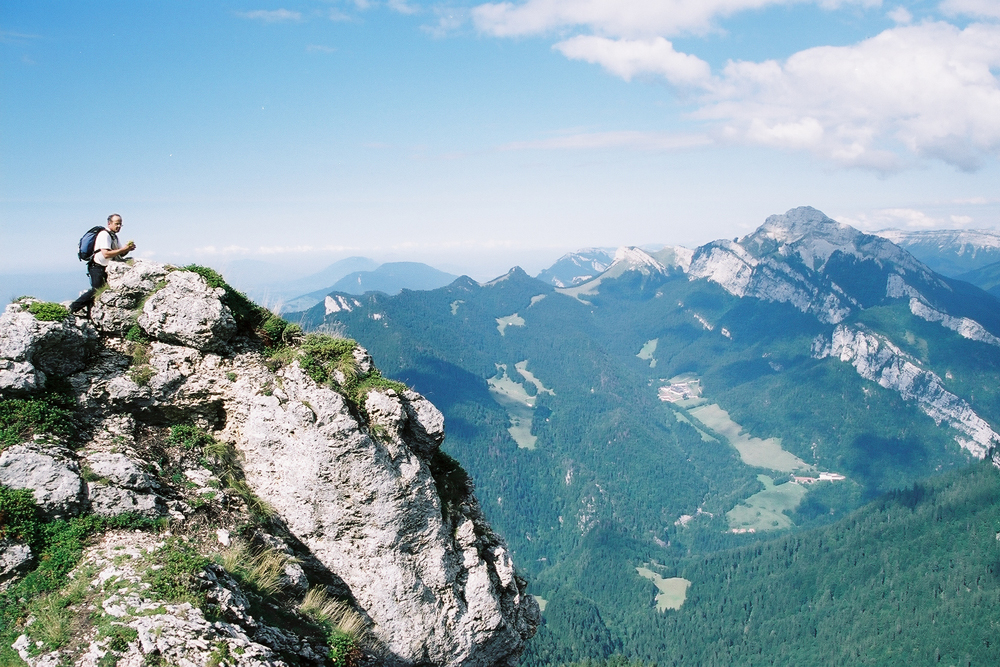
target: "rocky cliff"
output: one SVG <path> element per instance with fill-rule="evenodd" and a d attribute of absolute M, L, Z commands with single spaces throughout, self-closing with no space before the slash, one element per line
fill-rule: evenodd
<path fill-rule="evenodd" d="M 31 299 L 15 301 L 0 317 L 0 391 L 5 401 L 28 405 L 47 396 L 62 395 L 74 428 L 60 434 L 34 423 L 0 455 L 0 483 L 7 489 L 30 489 L 41 523 L 106 517 L 65 580 L 90 607 L 67 606 L 78 616 L 111 620 L 84 622 L 61 644 L 39 634 L 40 607 L 22 599 L 14 648 L 28 664 L 282 664 L 495 665 L 514 664 L 539 621 L 538 607 L 516 573 L 507 545 L 486 523 L 464 470 L 439 449 L 445 436 L 442 414 L 421 395 L 382 378 L 365 351 L 352 342 L 302 334 L 246 301 L 210 271 L 191 271 L 139 260 L 111 265 L 108 287 L 99 295 L 90 320 L 56 316 L 39 319 Z M 0 565 L 7 587 L 20 585 L 41 562 L 28 537 L 7 534 Z M 165 594 L 154 573 L 170 569 L 178 554 L 190 554 L 188 594 Z M 316 599 L 339 604 L 337 618 L 354 620 L 350 631 L 332 629 L 331 612 L 316 612 Z M 265 587 L 251 571 L 267 561 L 280 570 Z M 347 659 L 333 639 L 346 633 L 356 640 Z M 109 517 L 124 516 L 134 520 L 127 533 Z"/>

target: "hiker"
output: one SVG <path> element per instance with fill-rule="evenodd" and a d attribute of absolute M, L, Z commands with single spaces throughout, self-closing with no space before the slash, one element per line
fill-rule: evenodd
<path fill-rule="evenodd" d="M 117 235 L 122 226 L 122 217 L 116 213 L 112 213 L 107 220 L 107 226 L 97 234 L 94 244 L 94 252 L 87 265 L 87 271 L 91 284 L 91 288 L 85 292 L 71 304 L 70 311 L 75 314 L 86 307 L 88 318 L 97 291 L 107 283 L 107 268 L 109 261 L 119 259 L 136 248 L 135 243 L 130 241 L 124 248 L 120 245 Z"/>

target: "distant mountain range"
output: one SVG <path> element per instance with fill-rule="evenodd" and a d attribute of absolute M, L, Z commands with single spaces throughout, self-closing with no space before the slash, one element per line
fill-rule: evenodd
<path fill-rule="evenodd" d="M 753 234 L 696 248 L 591 250 L 565 256 L 536 280 L 518 268 L 484 285 L 464 276 L 442 288 L 396 294 L 334 292 L 312 308 L 289 317 L 309 328 L 341 332 L 369 348 L 387 375 L 410 384 L 440 407 L 447 419 L 446 447 L 473 475 L 488 517 L 506 535 L 536 594 L 545 602 L 545 624 L 521 663 L 533 667 L 605 657 L 616 652 L 650 658 L 686 655 L 670 664 L 739 664 L 744 656 L 773 650 L 765 664 L 826 664 L 792 659 L 768 643 L 772 628 L 791 644 L 807 643 L 806 628 L 767 626 L 767 635 L 732 633 L 730 648 L 704 645 L 722 631 L 703 624 L 719 591 L 699 589 L 721 578 L 738 591 L 753 588 L 732 562 L 749 562 L 761 549 L 729 550 L 834 522 L 880 494 L 995 456 L 1000 442 L 1000 300 L 971 284 L 942 275 L 887 238 L 862 233 L 806 206 L 770 217 Z M 848 541 L 877 555 L 882 547 L 876 532 L 852 534 Z M 894 590 L 916 585 L 923 569 L 906 565 Z M 828 651 L 854 631 L 839 631 L 817 650 Z M 946 637 L 961 630 L 953 625 L 926 636 Z M 848 522 L 828 535 L 854 530 Z M 795 542 L 811 554 L 815 544 Z"/>
<path fill-rule="evenodd" d="M 876 232 L 876 234 L 891 241 L 907 251 L 934 271 L 950 277 L 957 277 L 990 264 L 1000 261 L 1000 232 L 993 230 L 942 230 L 908 231 L 890 229 Z"/>

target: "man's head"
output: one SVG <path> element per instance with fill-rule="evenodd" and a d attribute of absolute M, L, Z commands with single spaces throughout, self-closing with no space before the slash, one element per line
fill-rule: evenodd
<path fill-rule="evenodd" d="M 108 216 L 108 224 L 107 226 L 110 231 L 117 233 L 120 229 L 122 225 L 122 219 L 120 215 L 116 213 L 114 213 Z"/>

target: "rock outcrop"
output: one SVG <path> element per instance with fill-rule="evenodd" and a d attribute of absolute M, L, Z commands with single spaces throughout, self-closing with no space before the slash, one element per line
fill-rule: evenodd
<path fill-rule="evenodd" d="M 272 536 L 263 531 L 254 538 L 295 555 L 304 565 L 290 561 L 284 572 L 288 590 L 302 592 L 310 585 L 322 584 L 346 597 L 365 620 L 380 663 L 390 665 L 512 665 L 539 623 L 538 606 L 516 574 L 507 545 L 486 523 L 465 472 L 439 449 L 445 437 L 442 413 L 419 394 L 374 384 L 370 390 L 351 395 L 314 380 L 291 351 L 281 362 L 267 358 L 253 337 L 240 331 L 221 288 L 211 288 L 199 274 L 149 262 L 112 263 L 108 287 L 99 295 L 90 321 L 80 319 L 38 324 L 18 306 L 8 308 L 0 327 L 0 376 L 5 394 L 43 389 L 48 377 L 64 376 L 76 396 L 90 436 L 74 450 L 37 441 L 8 448 L 0 459 L 0 484 L 30 489 L 49 518 L 91 513 L 108 516 L 127 511 L 150 517 L 170 516 L 180 529 L 194 520 L 201 506 L 213 507 L 219 541 L 237 530 L 240 498 L 222 475 L 204 467 L 206 455 L 164 442 L 166 426 L 194 423 L 236 452 L 240 482 L 277 522 Z M 176 636 L 217 634 L 196 611 L 166 608 L 170 621 L 135 621 L 137 656 L 154 649 L 150 623 Z M 364 349 L 354 348 L 352 364 L 331 374 L 342 385 L 377 372 Z M 281 664 L 276 646 L 253 636 L 262 649 L 239 643 L 246 652 L 237 664 Z M 178 652 L 175 659 L 204 663 Z M 173 653 L 161 647 L 156 650 L 169 660 Z"/>
<path fill-rule="evenodd" d="M 861 376 L 897 393 L 905 400 L 915 401 L 922 411 L 939 424 L 944 421 L 959 433 L 954 440 L 976 458 L 983 459 L 1000 446 L 1000 436 L 973 409 L 966 401 L 946 390 L 940 376 L 920 367 L 917 361 L 898 348 L 883 336 L 857 328 L 841 325 L 834 330 L 831 338 L 819 337 L 813 343 L 813 356 L 817 358 L 834 357 L 851 364 Z"/>
<path fill-rule="evenodd" d="M 0 318 L 0 391 L 7 393 L 27 393 L 43 388 L 49 375 L 64 376 L 80 371 L 85 367 L 87 358 L 96 346 L 98 337 L 95 329 L 87 322 L 73 323 L 66 321 L 41 321 L 28 311 L 33 299 L 20 299 L 16 302 L 8 305 Z"/>

